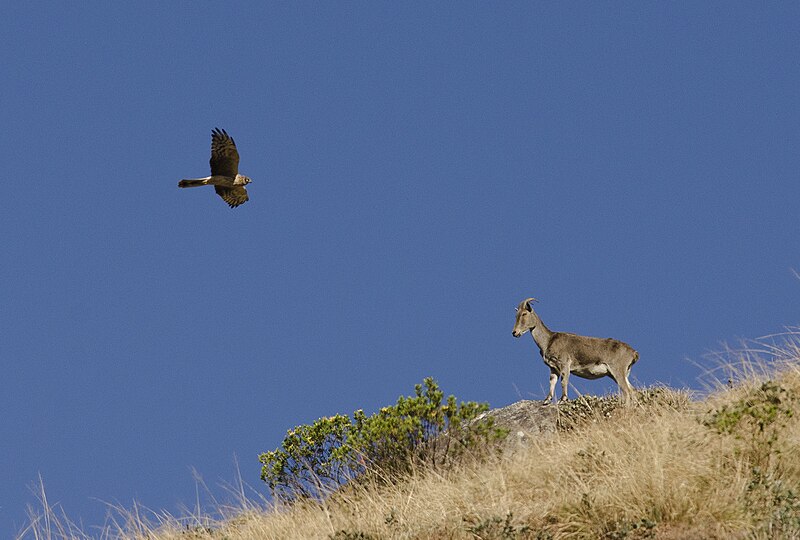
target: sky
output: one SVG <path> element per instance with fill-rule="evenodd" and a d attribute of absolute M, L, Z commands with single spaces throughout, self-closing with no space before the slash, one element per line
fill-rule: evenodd
<path fill-rule="evenodd" d="M 11 537 L 27 524 L 26 507 L 37 504 L 31 489 L 41 476 L 49 500 L 90 532 L 103 523 L 110 503 L 173 512 L 195 505 L 197 474 L 213 489 L 237 476 L 263 494 L 258 454 L 278 447 L 287 429 L 325 416 L 390 405 L 429 375 L 447 394 L 496 406 L 545 397 L 548 373 L 531 338 L 513 339 L 514 307 L 527 296 L 539 297 L 538 314 L 551 329 L 624 340 L 640 352 L 631 382 L 700 388 L 698 361 L 727 344 L 800 325 L 800 266 L 800 106 L 800 4 L 793 2 L 503 2 L 251 2 L 16 2 L 4 7 L 0 107 L 4 196 L 0 205 L 0 537 Z M 209 175 L 210 132 L 218 126 L 236 138 L 242 173 L 252 177 L 249 202 L 232 210 L 209 188 L 177 189 L 178 179 Z M 572 379 L 573 394 L 614 392 L 613 381 Z"/>

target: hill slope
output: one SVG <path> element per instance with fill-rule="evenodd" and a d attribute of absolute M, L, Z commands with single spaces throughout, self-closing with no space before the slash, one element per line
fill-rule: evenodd
<path fill-rule="evenodd" d="M 658 538 L 800 538 L 800 397 L 800 350 L 794 345 L 775 351 L 781 365 L 768 377 L 745 373 L 745 380 L 694 402 L 685 393 L 663 387 L 641 392 L 636 407 L 620 408 L 615 397 L 583 398 L 555 407 L 542 408 L 538 403 L 522 402 L 489 413 L 511 430 L 505 453 L 484 463 L 473 463 L 443 474 L 422 471 L 389 487 L 361 487 L 336 494 L 323 503 L 265 508 L 246 502 L 216 522 L 197 515 L 183 520 L 162 517 L 148 524 L 138 513 L 103 536 L 156 540 L 198 538 L 237 540 L 311 538 L 343 540 L 369 539 Z M 78 534 L 58 536 L 39 534 L 39 538 L 84 538 Z"/>

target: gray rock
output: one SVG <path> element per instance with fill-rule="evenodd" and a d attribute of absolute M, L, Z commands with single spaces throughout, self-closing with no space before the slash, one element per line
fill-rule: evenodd
<path fill-rule="evenodd" d="M 522 400 L 501 408 L 491 410 L 479 416 L 476 420 L 487 417 L 493 418 L 495 426 L 509 430 L 506 445 L 527 444 L 531 438 L 553 433 L 557 430 L 559 412 L 557 406 L 542 406 L 541 401 Z"/>

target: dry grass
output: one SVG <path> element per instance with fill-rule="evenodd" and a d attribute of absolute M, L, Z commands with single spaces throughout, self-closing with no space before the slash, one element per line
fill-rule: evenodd
<path fill-rule="evenodd" d="M 761 352 L 720 358 L 722 375 L 705 398 L 691 402 L 684 393 L 664 389 L 662 398 L 604 416 L 577 429 L 545 436 L 526 447 L 484 463 L 474 464 L 441 475 L 422 471 L 390 487 L 364 486 L 334 495 L 323 503 L 283 507 L 243 500 L 236 508 L 221 508 L 219 520 L 197 515 L 182 518 L 115 509 L 119 520 L 106 526 L 95 538 L 166 540 L 206 539 L 213 540 L 311 539 L 358 540 L 376 539 L 651 538 L 800 538 L 800 461 L 794 452 L 800 443 L 800 347 L 795 332 L 777 346 L 765 340 L 757 342 Z M 90 538 L 49 507 L 42 494 L 43 506 L 21 537 L 51 540 Z M 742 414 L 731 430 L 719 428 L 737 412 Z M 775 381 L 764 393 L 763 380 Z M 759 407 L 777 407 L 776 416 L 766 416 L 772 409 Z"/>

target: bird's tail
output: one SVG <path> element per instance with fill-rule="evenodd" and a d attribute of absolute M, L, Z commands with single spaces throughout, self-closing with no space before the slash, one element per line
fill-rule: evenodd
<path fill-rule="evenodd" d="M 208 178 L 203 178 L 201 179 L 183 179 L 178 183 L 178 187 L 182 188 L 195 187 L 207 185 L 208 181 Z"/>

